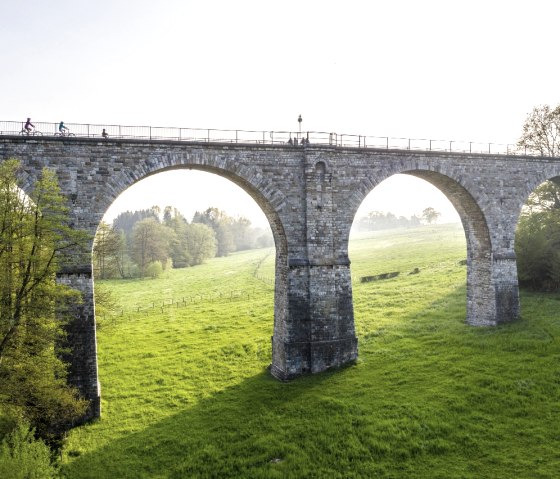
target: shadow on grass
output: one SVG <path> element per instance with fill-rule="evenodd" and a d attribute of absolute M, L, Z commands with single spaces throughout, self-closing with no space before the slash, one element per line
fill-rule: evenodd
<path fill-rule="evenodd" d="M 104 447 L 76 458 L 63 468 L 65 476 L 71 478 L 182 477 L 292 477 L 291 473 L 313 463 L 314 450 L 302 451 L 300 439 L 322 429 L 326 411 L 320 406 L 310 415 L 309 401 L 318 401 L 317 391 L 336 374 L 344 374 L 350 367 L 314 376 L 310 376 L 288 383 L 282 383 L 273 378 L 265 371 L 198 403 L 151 426 L 144 430 L 114 441 Z M 302 464 L 294 464 L 294 458 Z"/>

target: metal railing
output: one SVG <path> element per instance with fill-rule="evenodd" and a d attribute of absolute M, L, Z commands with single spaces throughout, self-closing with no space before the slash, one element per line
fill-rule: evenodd
<path fill-rule="evenodd" d="M 268 131 L 232 130 L 167 127 L 111 125 L 107 124 L 85 124 L 71 123 L 65 124 L 71 135 L 60 135 L 58 130 L 59 122 L 34 122 L 35 128 L 28 136 L 64 137 L 71 136 L 104 140 L 103 131 L 106 131 L 107 138 L 118 139 L 134 139 L 226 143 L 262 144 L 325 145 L 343 147 L 376 149 L 474 153 L 508 155 L 542 156 L 540 152 L 520 148 L 513 144 L 504 144 L 446 140 L 421 139 L 369 136 L 311 131 L 302 132 L 288 131 Z M 0 136 L 15 135 L 28 135 L 24 127 L 25 122 L 9 121 L 0 121 Z"/>

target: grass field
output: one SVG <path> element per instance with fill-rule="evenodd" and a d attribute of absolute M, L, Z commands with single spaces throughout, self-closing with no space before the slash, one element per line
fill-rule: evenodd
<path fill-rule="evenodd" d="M 103 419 L 72 431 L 64 451 L 63 472 L 67 478 L 503 478 L 560 478 L 560 314 L 560 296 L 522 294 L 522 320 L 495 328 L 474 328 L 465 324 L 465 268 L 459 262 L 467 257 L 464 236 L 459 226 L 441 226 L 377 233 L 351 240 L 353 287 L 360 360 L 351 367 L 282 383 L 270 377 L 273 286 L 254 277 L 257 268 L 260 275 L 273 277 L 274 255 L 268 250 L 256 250 L 213 260 L 203 266 L 166 273 L 164 279 L 105 282 L 119 299 L 124 315 L 105 319 L 98 336 L 99 374 L 102 387 Z M 399 277 L 362 284 L 359 278 L 399 270 Z"/>

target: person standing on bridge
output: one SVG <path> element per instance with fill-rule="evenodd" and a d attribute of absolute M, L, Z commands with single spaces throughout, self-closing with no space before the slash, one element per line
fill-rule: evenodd
<path fill-rule="evenodd" d="M 26 131 L 28 136 L 30 134 L 33 128 L 35 128 L 35 127 L 31 122 L 30 118 L 27 118 L 27 120 L 25 124 L 24 128 Z"/>
<path fill-rule="evenodd" d="M 62 136 L 63 135 L 70 130 L 65 126 L 63 121 L 61 121 L 59 125 L 59 132 Z"/>

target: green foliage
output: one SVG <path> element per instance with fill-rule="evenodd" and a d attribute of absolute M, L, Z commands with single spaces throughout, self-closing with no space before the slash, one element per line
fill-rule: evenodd
<path fill-rule="evenodd" d="M 95 277 L 99 279 L 107 279 L 117 277 L 125 277 L 124 269 L 126 264 L 125 259 L 125 236 L 105 222 L 101 222 L 95 235 L 93 249 L 93 265 Z"/>
<path fill-rule="evenodd" d="M 212 228 L 215 232 L 217 245 L 216 252 L 216 256 L 221 257 L 226 256 L 236 250 L 232 229 L 233 219 L 224 212 L 216 208 L 212 207 L 201 213 L 200 212 L 196 212 L 193 218 L 193 223 L 199 223 L 204 224 Z"/>
<path fill-rule="evenodd" d="M 542 184 L 530 195 L 521 215 L 516 232 L 515 248 L 518 261 L 518 275 L 521 284 L 532 289 L 543 291 L 560 291 L 560 187 L 557 182 L 547 181 Z M 560 156 L 560 105 L 554 108 L 547 105 L 542 105 L 534 108 L 525 121 L 522 134 L 518 142 L 518 147 L 530 153 L 537 152 L 544 156 Z"/>
<path fill-rule="evenodd" d="M 159 262 L 160 266 L 166 265 L 169 254 L 170 246 L 174 239 L 175 234 L 172 229 L 160 223 L 155 218 L 147 218 L 136 223 L 133 229 L 132 255 L 139 268 L 142 278 L 147 274 L 147 269 L 151 263 Z"/>
<path fill-rule="evenodd" d="M 49 479 L 58 477 L 58 472 L 51 460 L 51 452 L 48 446 L 41 440 L 35 439 L 33 431 L 28 424 L 22 422 L 16 426 L 12 432 L 0 443 L 0 476 L 4 479 Z"/>
<path fill-rule="evenodd" d="M 541 291 L 560 291 L 560 187 L 552 182 L 548 181 L 539 186 L 530 196 L 518 223 L 516 234 L 515 248 L 517 259 L 519 281 L 522 286 Z"/>
<path fill-rule="evenodd" d="M 187 265 L 192 266 L 199 265 L 208 259 L 213 258 L 216 254 L 217 245 L 215 232 L 210 227 L 204 224 L 194 223 L 187 226 L 185 230 L 186 246 L 186 251 L 188 255 Z"/>
<path fill-rule="evenodd" d="M 57 442 L 67 425 L 85 410 L 85 403 L 77 399 L 75 391 L 66 385 L 66 366 L 59 357 L 55 348 L 64 338 L 62 312 L 70 301 L 76 301 L 77 294 L 56 282 L 56 272 L 60 261 L 65 261 L 67 255 L 77 255 L 85 236 L 69 227 L 66 205 L 53 173 L 45 169 L 27 198 L 17 187 L 18 162 L 8 161 L 0 164 L 0 392 L 0 404 L 29 421 L 40 436 L 53 444 Z"/>
<path fill-rule="evenodd" d="M 261 274 L 274 276 L 274 258 L 268 251 L 250 251 L 210 260 L 201 267 L 170 271 L 154 291 L 153 281 L 104 281 L 127 310 L 165 296 L 176 297 L 227 288 L 251 290 L 250 299 L 201 301 L 184 308 L 167 308 L 160 314 L 132 314 L 99 333 L 99 364 L 103 395 L 103 418 L 99 422 L 72 430 L 64 451 L 64 473 L 67 478 L 213 477 L 228 478 L 406 478 L 527 479 L 556 477 L 559 465 L 560 427 L 557 408 L 560 401 L 558 295 L 523 294 L 522 299 L 523 320 L 495 328 L 474 328 L 465 324 L 466 268 L 459 263 L 466 257 L 465 235 L 459 225 L 439 225 L 358 235 L 350 241 L 356 326 L 360 355 L 358 363 L 341 370 L 303 377 L 287 384 L 271 378 L 267 369 L 271 361 L 270 337 L 273 329 L 274 289 L 252 276 L 258 264 Z M 359 277 L 389 271 L 413 271 L 416 267 L 421 272 L 372 283 L 359 283 Z"/>
<path fill-rule="evenodd" d="M 163 271 L 163 267 L 161 262 L 159 261 L 151 261 L 147 266 L 145 270 L 145 275 L 154 279 L 158 278 L 162 273 Z"/>
<path fill-rule="evenodd" d="M 159 260 L 166 270 L 166 257 L 170 258 L 172 267 L 179 268 L 198 265 L 217 254 L 223 256 L 227 255 L 234 251 L 240 251 L 257 247 L 269 247 L 274 245 L 270 228 L 252 228 L 250 221 L 245 218 L 233 218 L 217 208 L 209 208 L 202 213 L 196 212 L 190 225 L 187 220 L 175 207 L 166 206 L 163 213 L 163 220 L 160 222 L 160 211 L 158 207 L 153 207 L 149 210 L 122 213 L 113 221 L 113 229 L 102 223 L 98 230 L 94 247 L 94 271 L 97 279 L 142 277 L 145 273 L 145 268 L 149 262 Z"/>

